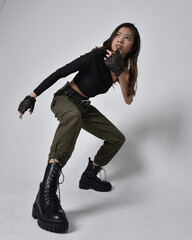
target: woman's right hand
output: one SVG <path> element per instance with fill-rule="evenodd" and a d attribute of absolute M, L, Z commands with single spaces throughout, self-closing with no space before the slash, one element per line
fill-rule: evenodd
<path fill-rule="evenodd" d="M 19 104 L 18 110 L 20 114 L 19 117 L 21 120 L 22 118 L 22 116 L 25 112 L 26 110 L 27 112 L 28 108 L 31 115 L 32 113 L 33 112 L 36 100 L 36 98 L 35 100 L 36 94 L 33 93 L 25 97 L 23 101 Z"/>

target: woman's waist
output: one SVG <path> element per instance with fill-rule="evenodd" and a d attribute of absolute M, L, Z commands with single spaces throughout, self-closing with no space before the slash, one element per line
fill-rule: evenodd
<path fill-rule="evenodd" d="M 91 102 L 90 103 L 89 98 L 83 96 L 79 93 L 71 86 L 69 82 L 67 82 L 61 89 L 60 88 L 56 94 L 57 95 L 64 94 L 70 98 L 72 98 L 74 100 L 84 108 L 88 107 L 89 106 Z"/>
<path fill-rule="evenodd" d="M 88 99 L 89 97 L 82 93 L 80 89 L 78 87 L 73 80 L 72 81 L 68 83 L 73 89 L 83 97 Z"/>

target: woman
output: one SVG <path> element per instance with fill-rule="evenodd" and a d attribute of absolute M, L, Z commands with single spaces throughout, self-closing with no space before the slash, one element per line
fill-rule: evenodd
<path fill-rule="evenodd" d="M 124 143 L 125 139 L 124 135 L 103 115 L 94 107 L 90 103 L 89 98 L 101 94 L 106 93 L 113 84 L 118 81 L 120 85 L 124 99 L 127 104 L 131 104 L 135 93 L 134 87 L 137 79 L 137 60 L 140 49 L 140 37 L 136 27 L 130 23 L 123 23 L 116 28 L 108 40 L 106 40 L 101 48 L 96 48 L 54 72 L 48 77 L 30 94 L 21 102 L 18 109 L 21 118 L 25 111 L 29 109 L 32 115 L 36 99 L 40 94 L 52 85 L 59 79 L 77 71 L 78 73 L 71 82 L 68 83 L 54 94 L 53 100 L 51 104 L 51 108 L 56 117 L 60 122 L 55 134 L 50 150 L 47 167 L 45 171 L 44 179 L 41 183 L 33 208 L 32 216 L 38 220 L 38 225 L 45 230 L 60 233 L 65 232 L 68 228 L 68 221 L 64 211 L 61 206 L 59 198 L 56 194 L 62 167 L 64 167 L 72 153 L 81 128 L 82 128 L 105 141 L 97 153 L 93 161 L 89 158 L 88 166 L 83 173 L 79 182 L 80 189 L 91 189 L 104 192 L 110 191 L 112 187 L 110 183 L 99 179 L 97 175 L 104 165 L 108 164 Z"/>

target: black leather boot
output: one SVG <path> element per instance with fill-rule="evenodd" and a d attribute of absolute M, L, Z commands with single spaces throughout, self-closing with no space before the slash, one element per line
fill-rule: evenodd
<path fill-rule="evenodd" d="M 60 200 L 56 194 L 58 185 L 59 185 L 59 179 L 61 172 L 61 167 L 59 163 L 53 162 L 55 163 L 48 163 L 45 173 L 43 181 L 40 183 L 40 187 L 37 195 L 35 203 L 33 205 L 32 215 L 34 219 L 37 219 L 38 224 L 42 229 L 53 232 L 58 233 L 65 233 L 68 228 L 68 221 L 66 217 L 65 213 L 60 204 Z"/>
<path fill-rule="evenodd" d="M 94 165 L 90 158 L 89 159 L 88 165 L 87 167 L 83 173 L 79 182 L 79 187 L 80 189 L 84 189 L 88 190 L 89 189 L 93 189 L 97 191 L 104 192 L 110 191 L 112 188 L 111 184 L 110 183 L 106 181 L 102 181 L 101 179 L 97 177 L 97 175 L 100 171 L 102 168 L 102 167 Z"/>

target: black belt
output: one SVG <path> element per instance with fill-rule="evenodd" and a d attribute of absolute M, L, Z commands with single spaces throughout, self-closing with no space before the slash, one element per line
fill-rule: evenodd
<path fill-rule="evenodd" d="M 78 103 L 84 108 L 85 108 L 91 104 L 89 103 L 91 103 L 89 99 L 84 97 L 73 89 L 69 84 L 68 81 L 60 90 L 66 95 L 73 99 Z"/>

